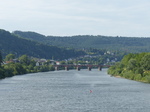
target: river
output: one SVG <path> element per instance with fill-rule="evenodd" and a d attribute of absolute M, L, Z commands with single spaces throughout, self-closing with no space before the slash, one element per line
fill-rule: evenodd
<path fill-rule="evenodd" d="M 92 71 L 83 70 L 79 71 L 74 70 L 66 71 L 58 71 L 41 73 L 37 73 L 17 76 L 0 80 L 0 112 L 150 112 L 150 86 L 149 84 L 133 81 L 121 78 L 111 77 L 107 74 L 107 68 L 100 71 L 92 69 Z"/>

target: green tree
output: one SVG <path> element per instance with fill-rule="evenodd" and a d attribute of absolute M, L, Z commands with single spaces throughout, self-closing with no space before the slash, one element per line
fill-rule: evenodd
<path fill-rule="evenodd" d="M 142 81 L 150 83 L 150 53 L 141 53 L 139 54 L 131 54 L 124 56 L 124 57 L 121 62 L 123 64 L 122 68 L 119 64 L 116 64 L 113 66 L 109 68 L 108 73 L 112 75 L 116 75 L 116 74 L 132 80 Z"/>
<path fill-rule="evenodd" d="M 2 59 L 1 50 L 0 53 L 0 67 L 2 62 L 3 60 Z"/>
<path fill-rule="evenodd" d="M 13 68 L 12 64 L 8 64 L 4 65 L 4 68 L 5 72 L 4 73 L 5 77 L 12 77 L 13 75 Z"/>
<path fill-rule="evenodd" d="M 8 54 L 7 56 L 6 54 L 5 61 L 9 61 L 15 58 L 15 55 L 13 54 Z"/>
<path fill-rule="evenodd" d="M 1 66 L 0 68 L 0 79 L 5 78 L 4 74 L 4 70 Z"/>
<path fill-rule="evenodd" d="M 148 54 L 147 54 L 143 57 L 141 61 L 141 65 L 144 70 L 150 70 L 150 53 Z"/>
<path fill-rule="evenodd" d="M 23 55 L 20 57 L 19 58 L 20 63 L 27 65 L 29 65 L 30 61 L 30 60 L 27 55 Z"/>
<path fill-rule="evenodd" d="M 135 54 L 130 53 L 130 54 L 124 56 L 122 60 L 120 61 L 125 65 L 127 65 L 130 59 L 133 58 L 134 58 Z"/>
<path fill-rule="evenodd" d="M 135 59 L 130 59 L 127 65 L 127 69 L 129 70 L 133 70 L 137 67 L 137 63 Z"/>
<path fill-rule="evenodd" d="M 66 64 L 66 61 L 60 61 L 60 64 Z"/>

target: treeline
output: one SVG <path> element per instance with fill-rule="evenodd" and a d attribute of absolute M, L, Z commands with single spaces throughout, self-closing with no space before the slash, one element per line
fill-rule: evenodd
<path fill-rule="evenodd" d="M 51 65 L 48 64 L 50 63 L 45 63 L 45 64 L 40 66 L 36 66 L 36 64 L 35 60 L 34 60 L 30 58 L 26 55 L 23 55 L 19 57 L 19 62 L 14 62 L 12 61 L 11 63 L 12 58 L 13 60 L 14 55 L 12 54 L 8 54 L 5 59 L 5 61 L 6 61 L 10 62 L 6 64 L 3 64 L 2 57 L 0 54 L 0 78 L 1 79 L 8 77 L 11 77 L 16 75 L 20 75 L 29 73 L 44 72 L 49 71 L 53 71 L 54 69 L 55 68 Z"/>
<path fill-rule="evenodd" d="M 85 48 L 91 48 L 104 49 L 116 51 L 117 50 L 121 51 L 125 51 L 134 53 L 145 52 L 150 52 L 150 38 L 146 38 L 130 37 L 123 37 L 115 36 L 117 37 L 108 36 L 96 35 L 98 36 L 90 35 L 86 35 L 68 36 L 62 36 L 64 37 L 58 36 L 46 36 L 33 32 L 28 32 L 16 31 L 12 33 L 31 40 L 33 40 L 42 43 L 42 44 L 51 45 L 62 47 L 69 47 L 78 49 Z"/>
<path fill-rule="evenodd" d="M 125 56 L 124 57 L 121 61 L 121 62 L 116 63 L 115 65 L 110 67 L 108 71 L 108 74 L 111 74 L 113 76 L 119 76 L 129 79 L 139 81 L 146 82 L 150 83 L 150 53 L 140 53 L 138 54 L 129 54 Z"/>
<path fill-rule="evenodd" d="M 25 39 L 21 37 L 17 36 L 16 35 L 4 30 L 1 30 L 0 28 L 0 49 L 2 53 L 3 57 L 4 57 L 8 54 L 14 54 L 18 56 L 18 57 L 24 54 L 35 57 L 39 58 L 52 59 L 52 58 L 55 59 L 60 60 L 65 59 L 72 58 L 80 56 L 85 55 L 85 52 L 84 52 L 80 50 L 62 48 L 54 46 L 47 45 L 33 41 Z"/>

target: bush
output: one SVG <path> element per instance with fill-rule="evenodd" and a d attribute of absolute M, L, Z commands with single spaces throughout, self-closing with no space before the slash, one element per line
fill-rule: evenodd
<path fill-rule="evenodd" d="M 125 73 L 124 71 L 123 77 L 129 79 L 133 80 L 134 79 L 134 75 L 136 75 L 131 71 L 126 71 Z"/>
<path fill-rule="evenodd" d="M 146 76 L 146 79 L 149 84 L 150 82 L 150 76 Z"/>
<path fill-rule="evenodd" d="M 4 70 L 1 66 L 0 69 L 0 79 L 1 79 L 5 78 L 4 71 Z"/>
<path fill-rule="evenodd" d="M 136 76 L 135 74 L 134 80 L 139 81 L 143 78 L 142 77 L 141 74 L 137 74 Z"/>

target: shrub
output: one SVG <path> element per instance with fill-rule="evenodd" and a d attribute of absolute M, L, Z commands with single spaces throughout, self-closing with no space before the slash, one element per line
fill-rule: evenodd
<path fill-rule="evenodd" d="M 136 76 L 135 74 L 134 80 L 140 81 L 142 78 L 141 74 L 137 74 Z"/>
<path fill-rule="evenodd" d="M 150 82 L 150 76 L 146 76 L 146 79 L 149 84 Z"/>

